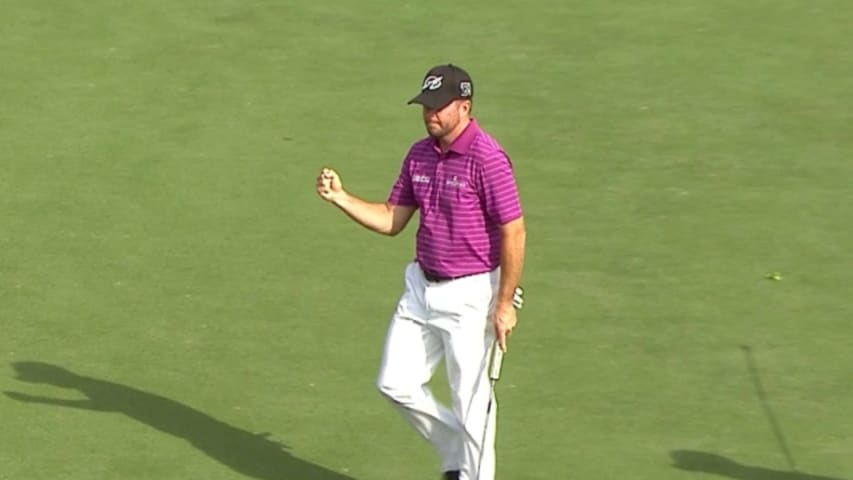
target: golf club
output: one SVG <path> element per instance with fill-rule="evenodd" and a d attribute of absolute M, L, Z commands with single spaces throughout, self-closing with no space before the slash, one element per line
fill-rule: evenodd
<path fill-rule="evenodd" d="M 504 353 L 500 347 L 497 340 L 492 343 L 489 367 L 489 378 L 490 386 L 489 401 L 487 405 L 486 414 L 480 445 L 479 459 L 477 465 L 477 478 L 480 478 L 481 468 L 492 408 L 494 403 L 496 403 L 496 395 L 495 386 L 500 377 Z M 521 286 L 515 288 L 513 299 L 513 306 L 516 310 L 520 310 L 523 306 L 523 290 Z"/>

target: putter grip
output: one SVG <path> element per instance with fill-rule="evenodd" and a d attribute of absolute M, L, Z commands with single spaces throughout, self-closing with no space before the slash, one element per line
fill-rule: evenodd
<path fill-rule="evenodd" d="M 489 374 L 489 378 L 492 380 L 497 381 L 500 377 L 501 370 L 503 358 L 503 352 L 497 343 L 495 343 L 492 348 L 491 360 L 490 365 Z"/>

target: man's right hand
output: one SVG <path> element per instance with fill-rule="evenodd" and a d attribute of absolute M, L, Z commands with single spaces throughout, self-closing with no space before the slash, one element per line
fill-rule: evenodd
<path fill-rule="evenodd" d="M 317 178 L 316 187 L 317 193 L 321 198 L 334 205 L 359 224 L 377 233 L 392 236 L 400 232 L 407 224 L 417 207 L 413 206 L 392 204 L 387 202 L 383 203 L 369 202 L 359 198 L 344 190 L 339 175 L 333 169 L 323 168 Z"/>
<path fill-rule="evenodd" d="M 317 178 L 316 186 L 318 195 L 323 199 L 334 204 L 336 199 L 344 195 L 345 193 L 338 173 L 331 169 L 327 168 L 323 168 Z"/>

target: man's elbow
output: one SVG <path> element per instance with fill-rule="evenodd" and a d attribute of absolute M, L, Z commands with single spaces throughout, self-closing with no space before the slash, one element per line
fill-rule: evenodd
<path fill-rule="evenodd" d="M 389 216 L 389 224 L 385 235 L 393 237 L 397 235 L 404 230 L 412 216 L 415 209 L 414 207 L 386 204 Z"/>
<path fill-rule="evenodd" d="M 386 236 L 393 237 L 397 236 L 401 231 L 405 228 L 406 224 L 400 222 L 393 218 L 384 230 L 379 232 Z"/>

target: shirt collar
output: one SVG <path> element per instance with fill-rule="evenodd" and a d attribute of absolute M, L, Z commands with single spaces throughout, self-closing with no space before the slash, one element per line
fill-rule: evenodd
<path fill-rule="evenodd" d="M 467 154 L 473 141 L 477 137 L 481 130 L 475 119 L 471 118 L 469 123 L 465 128 L 449 147 L 447 151 L 452 151 L 458 154 L 463 155 Z M 439 148 L 436 144 L 434 148 Z"/>

